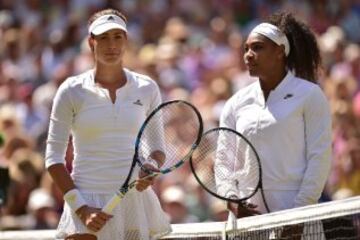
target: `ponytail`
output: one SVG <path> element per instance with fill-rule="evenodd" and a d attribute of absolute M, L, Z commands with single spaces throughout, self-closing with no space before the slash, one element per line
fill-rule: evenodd
<path fill-rule="evenodd" d="M 321 57 L 319 47 L 318 47 L 315 35 L 308 26 L 304 23 L 298 20 L 290 13 L 285 12 L 281 12 L 272 15 L 269 17 L 268 22 L 278 27 L 287 37 L 289 41 L 290 47 L 290 52 L 287 58 L 287 65 L 288 69 L 294 72 L 296 76 L 307 80 L 316 83 L 319 71 L 321 64 Z"/>

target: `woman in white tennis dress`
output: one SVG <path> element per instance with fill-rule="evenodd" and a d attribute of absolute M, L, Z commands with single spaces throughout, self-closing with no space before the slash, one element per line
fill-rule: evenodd
<path fill-rule="evenodd" d="M 107 9 L 96 13 L 89 19 L 89 44 L 95 59 L 95 65 L 94 69 L 69 78 L 59 87 L 53 105 L 50 122 L 46 154 L 46 166 L 54 181 L 64 194 L 65 206 L 58 228 L 57 238 L 74 239 L 95 239 L 94 234 L 100 240 L 127 239 L 151 239 L 165 234 L 170 231 L 170 225 L 160 205 L 157 197 L 150 187 L 152 180 L 139 180 L 137 190 L 127 194 L 123 201 L 115 209 L 111 216 L 100 210 L 123 183 L 129 171 L 134 151 L 134 143 L 139 129 L 146 117 L 161 101 L 159 89 L 156 83 L 148 77 L 123 68 L 122 60 L 127 40 L 126 18 L 117 10 Z M 70 133 L 73 137 L 74 151 L 73 169 L 70 176 L 64 165 L 64 157 Z M 132 178 L 137 178 L 138 173 L 134 173 Z"/>

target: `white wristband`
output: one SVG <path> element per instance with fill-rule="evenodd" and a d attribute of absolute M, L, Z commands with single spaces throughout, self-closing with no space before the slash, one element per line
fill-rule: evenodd
<path fill-rule="evenodd" d="M 83 198 L 79 190 L 75 189 L 70 190 L 64 195 L 64 199 L 66 203 L 70 206 L 71 209 L 75 212 L 81 207 L 87 204 Z"/>

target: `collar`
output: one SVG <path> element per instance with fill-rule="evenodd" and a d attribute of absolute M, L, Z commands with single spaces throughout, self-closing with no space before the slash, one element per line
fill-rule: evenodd
<path fill-rule="evenodd" d="M 85 81 L 83 81 L 83 87 L 87 89 L 94 90 L 96 87 L 94 75 L 95 75 L 95 69 L 92 69 L 88 71 L 86 75 Z M 123 68 L 125 75 L 125 76 L 127 80 L 124 86 L 123 86 L 119 89 L 128 89 L 131 84 L 133 80 L 133 76 L 131 75 L 129 70 L 125 68 Z"/>
<path fill-rule="evenodd" d="M 288 86 L 292 79 L 294 79 L 294 76 L 289 70 L 286 75 L 278 85 L 276 88 L 271 91 L 271 93 L 277 95 L 282 93 L 288 91 Z"/>
<path fill-rule="evenodd" d="M 292 71 L 288 71 L 284 78 L 281 81 L 276 87 L 276 88 L 271 91 L 267 100 L 268 101 L 275 98 L 277 99 L 279 98 L 283 98 L 287 96 L 287 97 L 291 95 L 292 98 L 293 94 L 292 89 L 289 88 L 289 84 L 293 81 L 295 77 L 291 72 Z M 259 79 L 256 84 L 257 84 L 257 92 L 258 98 L 263 98 L 263 93 L 261 87 Z"/>

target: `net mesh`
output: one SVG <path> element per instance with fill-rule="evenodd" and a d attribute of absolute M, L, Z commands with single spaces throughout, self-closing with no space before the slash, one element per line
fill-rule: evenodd
<path fill-rule="evenodd" d="M 286 240 L 334 240 L 351 240 L 360 239 L 360 197 L 355 197 L 344 200 L 336 201 L 283 211 L 257 216 L 245 218 L 237 220 L 236 229 L 229 228 L 229 223 L 217 224 L 212 223 L 192 224 L 185 224 L 189 227 L 183 226 L 177 231 L 175 225 L 173 233 L 162 239 L 210 239 L 263 240 L 267 239 Z"/>
<path fill-rule="evenodd" d="M 160 239 L 199 239 L 203 240 L 210 239 L 259 240 L 271 239 L 282 240 L 360 240 L 360 196 L 343 200 L 335 201 L 299 208 L 251 217 L 240 219 L 237 220 L 236 229 L 231 228 L 229 223 L 223 222 L 172 224 L 173 231 L 168 235 Z M 9 231 L 0 232 L 0 240 L 21 239 L 36 239 L 41 240 L 54 239 L 55 231 Z"/>

